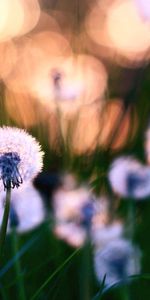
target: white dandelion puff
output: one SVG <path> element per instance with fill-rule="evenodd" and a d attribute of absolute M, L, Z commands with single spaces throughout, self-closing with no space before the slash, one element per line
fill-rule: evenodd
<path fill-rule="evenodd" d="M 131 197 L 137 199 L 144 198 L 150 195 L 150 167 L 142 165 L 142 164 L 135 159 L 131 157 L 120 157 L 113 162 L 110 168 L 108 177 L 112 188 L 115 192 L 124 197 Z"/>
<path fill-rule="evenodd" d="M 117 239 L 109 242 L 102 248 L 96 248 L 94 255 L 94 263 L 95 271 L 98 281 L 102 282 L 105 275 L 105 284 L 106 286 L 110 286 L 117 283 L 121 280 L 126 280 L 128 276 L 134 275 L 140 273 L 140 267 L 141 253 L 138 247 L 134 245 L 129 241 L 123 238 L 119 238 Z"/>
<path fill-rule="evenodd" d="M 88 189 L 87 189 L 83 187 L 78 187 L 72 190 L 65 190 L 62 188 L 58 188 L 60 189 L 56 190 L 53 196 L 53 202 L 54 212 L 56 219 L 60 220 L 67 220 L 65 221 L 72 219 L 76 220 L 79 216 L 79 212 L 81 212 L 82 208 L 89 204 L 89 201 L 91 201 L 91 194 Z"/>
<path fill-rule="evenodd" d="M 4 189 L 18 187 L 24 182 L 28 182 L 32 180 L 41 170 L 43 165 L 43 153 L 40 145 L 33 136 L 29 135 L 27 132 L 22 129 L 17 128 L 13 127 L 1 127 L 0 130 L 0 179 L 3 181 Z"/>
<path fill-rule="evenodd" d="M 68 243 L 75 247 L 78 247 L 83 245 L 90 232 L 92 220 L 95 211 L 94 204 L 94 200 L 93 196 L 89 190 L 85 187 L 77 187 L 72 177 L 69 176 L 65 177 L 63 182 L 62 187 L 55 191 L 53 198 L 54 219 L 55 219 L 54 233 L 61 239 L 65 240 Z"/>
<path fill-rule="evenodd" d="M 33 229 L 38 226 L 43 222 L 45 217 L 45 213 L 44 204 L 41 197 L 39 193 L 34 187 L 31 183 L 30 184 L 23 186 L 19 189 L 18 190 L 16 189 L 12 190 L 11 197 L 10 210 L 8 224 L 8 233 L 13 228 L 15 228 L 17 232 L 22 233 L 26 232 Z M 3 190 L 0 195 L 0 225 L 2 222 L 2 218 L 4 207 L 5 192 Z"/>

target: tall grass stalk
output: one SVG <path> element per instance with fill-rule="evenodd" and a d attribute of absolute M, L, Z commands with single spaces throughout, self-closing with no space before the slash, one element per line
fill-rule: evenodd
<path fill-rule="evenodd" d="M 15 260 L 14 265 L 15 271 L 17 279 L 17 284 L 16 282 L 17 288 L 17 290 L 18 300 L 26 300 L 25 290 L 23 277 L 22 275 L 20 259 L 19 257 Z M 12 235 L 12 251 L 14 256 L 16 256 L 16 253 L 17 255 L 19 249 L 18 244 L 18 238 L 15 228 L 13 228 Z"/>

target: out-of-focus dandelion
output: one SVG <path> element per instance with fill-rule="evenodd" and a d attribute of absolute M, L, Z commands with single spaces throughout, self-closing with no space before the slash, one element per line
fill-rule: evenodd
<path fill-rule="evenodd" d="M 33 93 L 36 95 L 40 102 L 44 104 L 50 111 L 59 108 L 63 112 L 72 113 L 77 110 L 80 106 L 92 103 L 97 99 L 102 97 L 106 88 L 107 84 L 107 73 L 102 63 L 92 56 L 80 54 L 75 56 L 69 56 L 58 63 L 56 60 L 54 65 L 46 69 L 43 65 L 44 68 L 40 67 L 43 74 L 43 79 L 41 76 L 41 72 L 37 73 L 33 79 L 32 89 L 34 89 Z M 86 72 L 86 83 L 84 76 Z"/>
<path fill-rule="evenodd" d="M 53 206 L 54 210 L 55 226 L 54 231 L 57 235 L 57 236 L 71 244 L 73 246 L 78 247 L 82 245 L 87 237 L 90 230 L 93 215 L 95 210 L 94 205 L 93 196 L 89 190 L 85 187 L 77 187 L 73 178 L 67 176 L 68 179 L 64 181 L 64 185 L 55 192 L 53 196 Z M 67 184 L 69 179 L 69 185 Z M 69 188 L 70 185 L 70 190 Z"/>
<path fill-rule="evenodd" d="M 45 105 L 49 105 L 50 110 L 54 109 L 56 112 L 49 125 L 50 135 L 50 143 L 52 147 L 56 145 L 57 146 L 56 140 L 58 140 L 60 132 L 62 133 L 64 141 L 67 142 L 72 153 L 81 154 L 86 152 L 88 153 L 92 152 L 97 146 L 99 131 L 100 115 L 103 105 L 103 99 L 107 84 L 107 73 L 103 64 L 95 58 L 88 55 L 78 54 L 67 58 L 51 75 L 53 75 L 53 94 L 56 96 L 52 98 L 51 102 L 45 102 Z M 59 109 L 59 121 L 57 118 L 58 111 L 55 110 Z M 86 82 L 85 79 L 84 74 L 86 74 Z M 48 88 L 50 92 L 49 86 L 47 85 Z M 55 131 L 52 129 L 55 128 Z"/>
<path fill-rule="evenodd" d="M 3 217 L 0 235 L 0 254 L 2 255 L 3 248 L 5 240 L 8 220 L 9 215 L 10 205 L 11 189 L 18 187 L 24 183 L 29 183 L 41 170 L 43 163 L 42 159 L 43 157 L 43 153 L 39 144 L 36 139 L 23 130 L 14 127 L 2 127 L 0 130 L 0 174 L 1 184 L 0 188 L 4 187 L 4 190 L 6 190 L 6 199 Z"/>
<path fill-rule="evenodd" d="M 86 231 L 82 227 L 78 225 L 73 222 L 63 222 L 65 223 L 57 224 L 56 225 L 54 229 L 54 232 L 58 238 L 63 240 L 67 242 L 67 243 L 73 247 L 81 247 L 84 243 L 86 239 L 87 235 L 86 236 Z"/>
<path fill-rule="evenodd" d="M 78 185 L 74 177 L 70 173 L 63 178 L 62 182 L 62 186 L 54 193 L 53 200 L 54 215 L 55 221 L 55 226 L 54 231 L 57 236 L 70 244 L 75 247 L 82 246 L 88 237 L 94 243 L 98 239 L 98 235 L 105 227 L 108 222 L 109 218 L 108 211 L 108 200 L 105 196 L 98 198 L 90 192 L 88 188 Z M 122 227 L 117 225 L 119 228 L 119 233 L 122 232 Z M 118 234 L 118 230 L 115 230 L 115 235 Z"/>
<path fill-rule="evenodd" d="M 68 41 L 61 35 L 57 33 L 48 31 L 32 35 L 32 39 L 28 39 L 22 47 L 22 50 L 20 54 L 21 60 L 21 65 L 19 60 L 12 72 L 5 80 L 8 89 L 23 93 L 27 93 L 38 100 L 49 111 L 55 111 L 59 108 L 62 111 L 72 112 L 82 105 L 88 104 L 102 98 L 107 86 L 107 72 L 103 64 L 93 56 L 83 54 L 73 55 Z M 86 74 L 86 82 L 85 79 L 85 72 Z"/>
<path fill-rule="evenodd" d="M 26 38 L 23 38 L 19 41 L 17 41 L 16 45 L 18 53 L 18 59 L 15 66 L 12 71 L 10 75 L 5 79 L 5 83 L 10 90 L 21 93 L 28 94 L 34 97 L 34 96 L 42 101 L 49 102 L 54 97 L 53 84 L 53 80 L 51 80 L 51 71 L 58 68 L 61 71 L 60 67 L 64 60 L 66 56 L 71 55 L 72 51 L 68 42 L 62 35 L 57 32 L 47 31 L 35 33 Z"/>
<path fill-rule="evenodd" d="M 108 177 L 113 190 L 120 195 L 124 197 L 131 197 L 137 199 L 143 198 L 149 196 L 150 194 L 150 168 L 141 164 L 141 163 L 132 157 L 128 156 L 130 157 L 122 157 L 115 159 L 111 166 Z"/>
<path fill-rule="evenodd" d="M 75 100 L 76 104 L 80 105 L 92 103 L 95 100 L 102 97 L 106 88 L 107 84 L 107 73 L 105 68 L 103 64 L 95 58 L 91 56 L 87 55 L 80 54 L 75 56 L 71 56 L 66 59 L 62 65 L 62 75 L 59 76 L 60 90 L 57 84 L 57 89 L 59 94 L 56 98 L 59 100 L 69 101 Z M 84 75 L 86 73 L 86 84 L 85 86 Z"/>
<path fill-rule="evenodd" d="M 74 219 L 78 221 L 78 220 L 81 221 L 82 216 L 79 215 L 85 212 L 81 210 L 89 203 L 90 199 L 91 196 L 88 190 L 82 187 L 79 187 L 74 190 L 70 191 L 64 191 L 60 189 L 59 191 L 55 192 L 54 196 L 55 214 L 56 218 L 60 220 Z"/>
<path fill-rule="evenodd" d="M 103 248 L 97 248 L 95 251 L 94 256 L 94 260 L 95 272 L 98 280 L 102 282 L 105 276 L 106 276 L 105 280 L 105 284 L 106 286 L 110 286 L 119 282 L 123 280 L 127 280 L 128 276 L 139 274 L 140 270 L 140 262 L 141 254 L 139 248 L 135 246 L 129 241 L 123 238 L 118 238 L 113 241 L 108 242 Z"/>
<path fill-rule="evenodd" d="M 17 232 L 22 233 L 33 229 L 42 223 L 44 219 L 45 215 L 44 204 L 41 197 L 39 193 L 34 187 L 31 183 L 25 186 L 24 186 L 17 190 L 12 190 L 11 196 L 10 211 L 8 223 L 8 232 L 9 232 L 14 228 L 15 228 Z M 5 193 L 1 191 L 0 202 L 0 225 L 2 222 L 2 217 L 4 209 L 4 205 Z"/>
<path fill-rule="evenodd" d="M 140 269 L 140 258 L 141 254 L 138 247 L 134 246 L 131 242 L 124 238 L 123 237 L 123 233 L 124 229 L 123 222 L 115 220 L 112 222 L 107 224 L 103 224 L 103 226 L 93 226 L 91 237 L 94 248 L 94 262 L 95 272 L 98 280 L 102 282 L 106 274 L 105 285 L 109 286 L 118 282 L 121 280 L 125 280 L 128 276 L 139 273 Z"/>

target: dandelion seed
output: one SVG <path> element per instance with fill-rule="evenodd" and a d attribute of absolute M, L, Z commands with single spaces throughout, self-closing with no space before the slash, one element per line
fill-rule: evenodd
<path fill-rule="evenodd" d="M 5 189 L 19 187 L 23 182 L 27 182 L 31 180 L 41 171 L 42 165 L 42 161 L 43 153 L 39 144 L 36 139 L 23 130 L 14 127 L 2 127 L 0 130 L 0 178 L 2 181 Z"/>

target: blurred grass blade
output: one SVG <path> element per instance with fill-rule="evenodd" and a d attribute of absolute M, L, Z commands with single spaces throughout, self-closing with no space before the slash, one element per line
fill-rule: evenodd
<path fill-rule="evenodd" d="M 93 300 L 100 300 L 102 295 L 102 293 L 104 289 L 106 277 L 106 274 L 105 274 L 102 282 L 101 285 L 99 292 L 94 296 L 95 297 L 91 299 Z"/>
<path fill-rule="evenodd" d="M 25 244 L 17 253 L 13 258 L 9 260 L 5 266 L 0 270 L 0 278 L 7 272 L 21 256 L 25 254 L 28 249 L 38 240 L 41 234 L 41 233 L 39 234 L 34 237 L 33 237 L 28 241 Z"/>
<path fill-rule="evenodd" d="M 18 277 L 18 279 L 16 283 L 18 299 L 21 300 L 26 300 L 26 296 L 24 282 L 24 276 L 20 276 L 20 275 L 22 272 L 20 259 L 17 259 L 15 262 L 14 266 L 15 270 L 15 273 Z M 16 231 L 14 227 L 13 229 L 12 234 L 12 249 L 14 256 L 15 258 L 15 256 L 18 252 L 19 243 L 18 242 L 18 236 Z"/>
<path fill-rule="evenodd" d="M 8 299 L 4 288 L 0 283 L 0 297 L 3 297 L 1 298 L 0 299 L 4 300 L 7 300 Z"/>
<path fill-rule="evenodd" d="M 58 274 L 69 261 L 80 251 L 80 248 L 76 250 L 60 265 L 54 272 L 53 272 L 41 286 L 31 298 L 30 300 L 33 300 L 37 298 L 41 292 L 46 286 L 53 278 L 54 276 Z"/>
<path fill-rule="evenodd" d="M 142 279 L 145 280 L 150 280 L 150 273 L 145 273 L 147 274 L 142 274 L 129 276 L 126 280 L 121 280 L 117 283 L 110 285 L 112 286 L 107 286 L 102 290 L 101 295 L 102 296 L 109 292 L 110 291 L 115 289 L 118 288 L 129 285 L 131 283 L 134 281 Z M 102 298 L 98 298 L 99 295 L 97 294 L 97 298 L 93 298 L 92 300 L 99 300 Z"/>
<path fill-rule="evenodd" d="M 42 263 L 38 266 L 31 270 L 27 272 L 28 271 L 22 271 L 19 276 L 15 277 L 16 278 L 12 280 L 14 281 L 9 282 L 9 284 L 5 285 L 6 288 L 10 288 L 11 287 L 15 284 L 16 284 L 17 281 L 19 277 L 21 277 L 25 276 L 26 278 L 32 275 L 38 271 L 44 266 L 48 264 L 48 263 L 52 261 L 52 258 L 47 259 L 44 263 Z"/>

